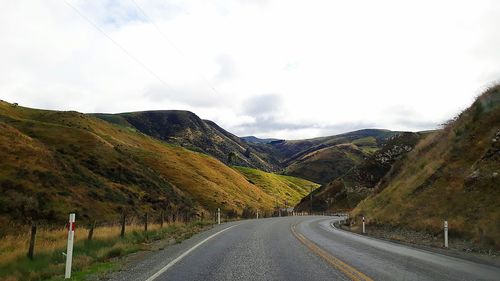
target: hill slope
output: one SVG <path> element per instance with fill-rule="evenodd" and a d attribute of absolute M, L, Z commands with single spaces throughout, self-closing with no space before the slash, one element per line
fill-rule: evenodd
<path fill-rule="evenodd" d="M 292 162 L 284 171 L 285 174 L 300 177 L 323 184 L 328 182 L 344 174 L 352 168 L 360 164 L 365 157 L 365 153 L 355 145 L 351 144 L 341 144 L 316 150 L 310 153 L 306 154 Z"/>
<path fill-rule="evenodd" d="M 266 144 L 270 143 L 274 141 L 278 141 L 278 139 L 270 138 L 263 139 L 255 137 L 256 136 L 245 136 L 240 138 L 247 143 L 255 143 Z"/>
<path fill-rule="evenodd" d="M 280 170 L 289 175 L 305 178 L 318 183 L 326 183 L 358 164 L 363 157 L 379 149 L 386 139 L 397 133 L 387 130 L 371 129 L 361 130 L 333 136 L 302 140 L 291 140 L 259 139 L 253 136 L 240 138 L 226 131 L 210 120 L 203 120 L 191 112 L 174 110 L 150 111 L 115 114 L 95 114 L 95 116 L 118 125 L 130 128 L 159 139 L 211 155 L 229 165 L 245 166 L 267 171 L 276 171 Z M 339 144 L 354 144 L 358 149 L 351 150 Z"/>
<path fill-rule="evenodd" d="M 344 174 L 338 176 L 328 183 L 323 185 L 317 190 L 313 192 L 313 207 L 315 211 L 324 211 L 329 210 L 333 211 L 344 210 L 349 210 L 353 208 L 363 199 L 373 192 L 378 182 L 391 168 L 398 159 L 405 156 L 426 133 L 416 133 L 406 132 L 391 136 L 381 148 L 375 152 L 368 155 Z M 310 207 L 310 196 L 305 196 L 296 207 L 299 210 L 309 211 Z"/>
<path fill-rule="evenodd" d="M 162 209 L 176 210 L 193 213 L 220 207 L 224 210 L 235 210 L 241 213 L 244 208 L 272 209 L 275 199 L 251 183 L 239 173 L 210 156 L 168 144 L 126 128 L 108 123 L 95 117 L 75 112 L 62 112 L 30 109 L 16 106 L 0 101 L 0 224 L 5 225 L 8 221 L 21 219 L 25 217 L 37 220 L 64 221 L 68 211 L 76 211 L 81 219 L 98 218 L 105 220 L 115 218 L 124 210 L 134 213 Z"/>
<path fill-rule="evenodd" d="M 280 153 L 284 153 L 289 156 L 282 163 L 287 167 L 283 170 L 285 174 L 304 178 L 321 184 L 325 184 L 338 177 L 345 174 L 352 169 L 360 164 L 373 153 L 381 148 L 390 137 L 398 134 L 399 132 L 385 130 L 371 129 L 366 129 L 347 133 L 339 135 L 306 140 L 272 142 L 271 145 Z"/>
<path fill-rule="evenodd" d="M 192 112 L 176 110 L 166 110 L 162 111 L 149 111 L 115 114 L 95 114 L 95 116 L 107 121 L 123 126 L 135 129 L 143 133 L 158 139 L 185 147 L 189 149 L 202 152 L 213 156 L 227 164 L 247 166 L 269 171 L 277 169 L 279 164 L 267 155 L 262 156 L 258 151 L 252 149 L 251 145 L 223 129 L 213 122 L 208 120 L 202 120 Z"/>
<path fill-rule="evenodd" d="M 234 168 L 240 172 L 246 177 L 248 181 L 259 187 L 268 194 L 275 196 L 277 203 L 281 206 L 287 205 L 288 206 L 293 206 L 299 202 L 303 197 L 310 193 L 311 190 L 315 190 L 320 185 L 313 182 L 299 178 L 271 173 L 264 172 L 259 170 L 246 167 L 235 166 Z"/>
<path fill-rule="evenodd" d="M 287 166 L 298 159 L 305 155 L 324 148 L 342 144 L 358 142 L 359 146 L 372 147 L 380 147 L 386 139 L 393 135 L 399 133 L 390 130 L 374 129 L 363 129 L 365 130 L 360 130 L 337 135 L 301 140 L 283 140 L 273 141 L 269 143 L 273 148 L 277 156 L 284 160 L 284 164 Z"/>
<path fill-rule="evenodd" d="M 500 207 L 499 176 L 500 168 L 500 86 L 496 86 L 487 91 L 477 99 L 471 107 L 459 115 L 457 119 L 447 125 L 443 130 L 431 134 L 417 144 L 414 150 L 408 154 L 406 159 L 386 175 L 378 188 L 380 193 L 361 202 L 354 211 L 354 215 L 364 215 L 375 223 L 403 226 L 436 234 L 441 232 L 443 220 L 449 220 L 451 234 L 471 239 L 476 242 L 500 248 Z"/>

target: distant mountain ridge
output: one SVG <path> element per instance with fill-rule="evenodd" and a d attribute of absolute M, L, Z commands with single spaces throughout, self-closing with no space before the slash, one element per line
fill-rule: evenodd
<path fill-rule="evenodd" d="M 331 136 L 300 140 L 283 140 L 271 138 L 261 139 L 254 136 L 249 136 L 240 138 L 222 128 L 212 121 L 202 119 L 192 112 L 176 110 L 162 110 L 160 111 L 148 111 L 112 114 L 93 114 L 99 118 L 138 131 L 158 139 L 211 155 L 228 165 L 234 165 L 255 168 L 265 171 L 280 171 L 285 174 L 303 178 L 318 183 L 323 184 L 338 176 L 357 164 L 372 151 L 379 149 L 386 139 L 398 133 L 389 130 L 377 129 L 367 129 Z"/>
<path fill-rule="evenodd" d="M 400 132 L 378 129 L 365 129 L 332 136 L 311 139 L 276 142 L 271 143 L 275 150 L 283 154 L 285 159 L 282 163 L 284 167 L 284 173 L 290 175 L 307 179 L 321 184 L 325 184 L 337 177 L 345 173 L 352 168 L 362 163 L 362 160 L 368 157 L 374 152 L 381 148 L 389 138 L 400 133 Z"/>
<path fill-rule="evenodd" d="M 362 159 L 343 174 L 339 174 L 330 181 L 324 184 L 318 189 L 313 192 L 313 207 L 315 211 L 324 211 L 328 210 L 339 211 L 344 211 L 354 208 L 361 200 L 365 198 L 373 192 L 377 186 L 377 184 L 389 171 L 397 160 L 405 155 L 412 150 L 418 141 L 429 133 L 420 133 L 404 132 L 392 136 L 386 140 L 382 147 L 375 152 Z M 296 207 L 299 211 L 308 211 L 310 208 L 310 196 L 305 196 Z"/>
<path fill-rule="evenodd" d="M 256 143 L 267 144 L 272 142 L 279 141 L 279 139 L 271 138 L 267 138 L 263 139 L 253 136 L 243 136 L 245 137 L 241 137 L 241 139 L 248 143 Z"/>
<path fill-rule="evenodd" d="M 223 162 L 229 165 L 235 165 L 246 166 L 260 169 L 266 171 L 272 171 L 279 168 L 279 164 L 271 159 L 263 160 L 259 152 L 253 151 L 251 146 L 236 136 L 223 129 L 215 123 L 209 120 L 203 120 L 193 113 L 188 111 L 172 110 L 164 110 L 160 111 L 149 111 L 113 114 L 95 114 L 95 116 L 104 120 L 123 126 L 127 126 L 158 139 L 179 145 L 197 151 L 211 155 Z"/>

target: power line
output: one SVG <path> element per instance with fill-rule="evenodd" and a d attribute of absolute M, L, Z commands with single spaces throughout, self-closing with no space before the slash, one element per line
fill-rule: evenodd
<path fill-rule="evenodd" d="M 69 1 L 64 0 L 65 4 L 69 6 L 71 8 L 82 18 L 108 39 L 117 47 L 120 49 L 128 56 L 145 70 L 158 80 L 165 86 L 173 92 L 175 92 L 171 86 L 166 82 L 150 68 L 136 57 L 132 54 L 126 49 L 122 46 L 110 36 L 101 28 L 95 23 L 86 16 L 76 7 L 68 2 Z"/>
<path fill-rule="evenodd" d="M 192 63 L 191 62 L 183 51 L 171 40 L 169 38 L 160 28 L 155 22 L 135 0 L 130 0 L 137 8 L 142 15 L 154 26 L 157 31 L 172 47 L 188 61 L 188 63 Z M 209 87 L 214 93 L 218 95 L 219 94 L 215 88 L 210 82 L 200 71 L 196 71 L 199 76 Z"/>

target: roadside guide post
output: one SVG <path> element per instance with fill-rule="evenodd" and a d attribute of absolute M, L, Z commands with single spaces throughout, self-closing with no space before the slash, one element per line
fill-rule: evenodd
<path fill-rule="evenodd" d="M 446 221 L 444 221 L 444 247 L 447 248 L 448 248 L 448 222 Z"/>
<path fill-rule="evenodd" d="M 366 233 L 365 230 L 365 218 L 363 215 L 362 220 L 362 233 L 365 234 Z"/>
<path fill-rule="evenodd" d="M 72 255 L 73 253 L 74 232 L 75 228 L 75 215 L 76 214 L 72 213 L 69 215 L 68 230 L 68 239 L 66 255 L 65 280 L 71 278 Z"/>
<path fill-rule="evenodd" d="M 257 208 L 256 214 L 256 218 L 259 219 L 259 211 Z"/>
<path fill-rule="evenodd" d="M 217 211 L 217 223 L 220 224 L 220 208 L 218 208 Z"/>

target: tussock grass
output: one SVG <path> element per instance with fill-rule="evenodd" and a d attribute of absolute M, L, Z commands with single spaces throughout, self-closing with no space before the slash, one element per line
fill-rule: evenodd
<path fill-rule="evenodd" d="M 356 216 L 365 215 L 375 223 L 406 227 L 417 231 L 423 231 L 436 235 L 441 235 L 444 219 L 449 222 L 451 235 L 465 239 L 483 246 L 500 248 L 500 191 L 498 193 L 500 165 L 499 153 L 500 149 L 500 85 L 488 90 L 476 100 L 472 106 L 446 125 L 442 130 L 430 133 L 403 159 L 395 164 L 390 171 L 380 183 L 379 193 L 361 202 L 352 213 Z"/>
<path fill-rule="evenodd" d="M 65 221 L 68 211 L 76 212 L 81 221 L 90 222 L 94 217 L 110 221 L 124 210 L 134 213 L 142 213 L 168 209 L 197 214 L 212 212 L 220 207 L 224 212 L 233 211 L 241 214 L 245 207 L 271 211 L 275 199 L 251 183 L 241 174 L 212 157 L 177 146 L 171 145 L 125 127 L 113 124 L 86 114 L 32 109 L 19 106 L 13 107 L 5 102 L 0 102 L 0 209 L 0 223 L 3 225 L 29 217 L 34 220 L 42 220 L 50 222 Z M 0 227 L 0 235 L 13 232 L 9 227 Z"/>
<path fill-rule="evenodd" d="M 200 221 L 191 223 L 170 223 L 161 228 L 159 224 L 152 224 L 148 225 L 147 239 L 142 225 L 135 224 L 127 225 L 125 238 L 120 238 L 120 232 L 121 226 L 109 226 L 97 227 L 94 231 L 94 237 L 92 241 L 87 240 L 88 230 L 78 228 L 75 232 L 75 237 L 73 263 L 73 272 L 76 277 L 82 277 L 88 274 L 110 269 L 117 266 L 116 262 L 118 258 L 137 251 L 150 249 L 150 242 L 162 239 L 173 239 L 180 241 L 188 238 L 208 226 L 211 222 Z M 40 229 L 37 233 L 35 248 L 35 260 L 29 260 L 26 256 L 29 240 L 29 234 L 11 235 L 3 237 L 0 241 L 0 280 L 37 280 L 52 279 L 59 280 L 64 273 L 65 258 L 61 253 L 66 251 L 67 233 L 66 229 Z"/>

